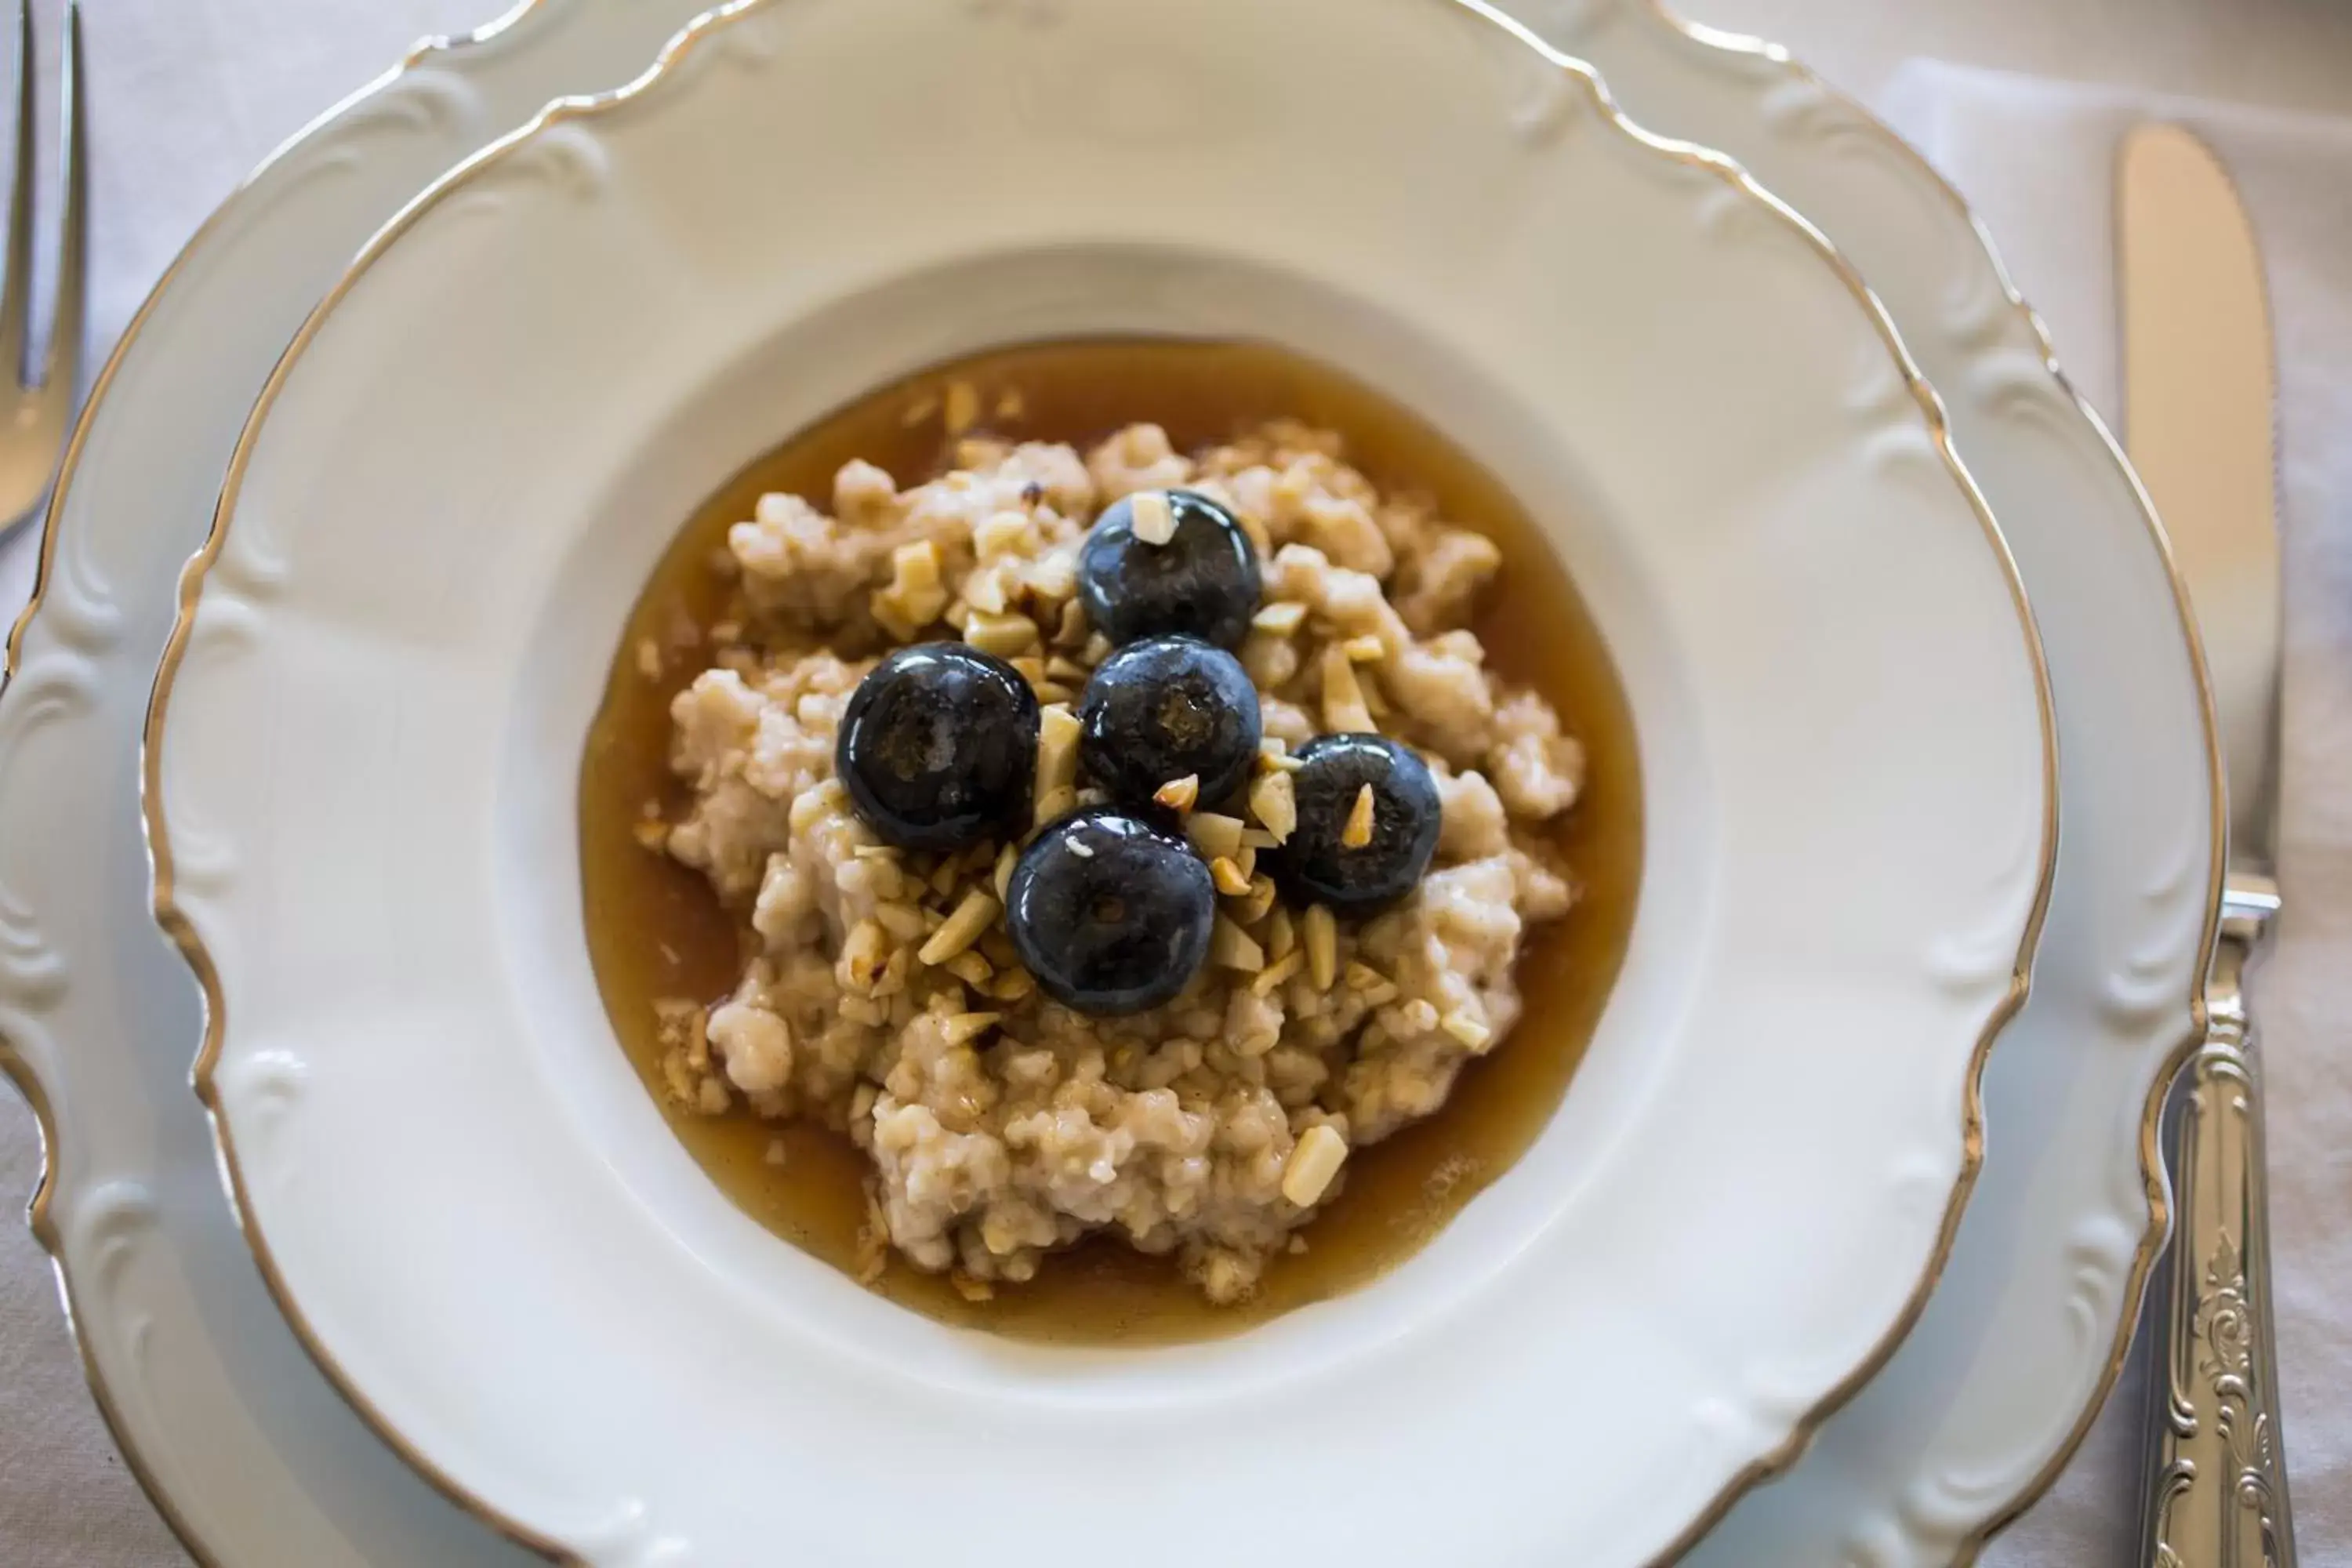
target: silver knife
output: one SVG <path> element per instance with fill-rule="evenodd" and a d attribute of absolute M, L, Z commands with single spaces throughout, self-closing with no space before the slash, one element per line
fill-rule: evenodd
<path fill-rule="evenodd" d="M 2293 1568 L 2295 1560 L 2281 1431 L 2273 1328 L 2261 1079 L 2242 980 L 2263 951 L 2281 905 L 2275 877 L 2281 574 L 2274 494 L 2274 350 L 2258 252 L 2244 210 L 2225 171 L 2203 142 L 2179 126 L 2149 121 L 2128 132 L 2120 150 L 2118 240 L 2127 448 L 2169 535 L 2201 631 L 2225 755 L 2230 806 L 2227 878 L 2213 966 L 2205 989 L 2207 1036 L 2183 1071 L 2169 1147 L 2174 1201 L 2172 1247 L 2155 1302 L 2157 1340 L 2144 1494 L 2144 1562 L 2151 1568 Z"/>

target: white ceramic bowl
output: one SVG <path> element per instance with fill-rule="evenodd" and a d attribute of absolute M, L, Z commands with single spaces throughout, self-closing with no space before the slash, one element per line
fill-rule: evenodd
<path fill-rule="evenodd" d="M 719 17 L 620 100 L 569 107 L 460 171 L 394 223 L 296 343 L 249 427 L 159 685 L 151 799 L 161 909 L 207 990 L 211 1030 L 198 1072 L 248 1234 L 296 1328 L 359 1407 L 444 1486 L 536 1545 L 593 1563 L 756 1562 L 782 1539 L 824 1563 L 1024 1562 L 1074 1531 L 1139 1563 L 1287 1560 L 1304 1546 L 1360 1562 L 1639 1562 L 1672 1550 L 1885 1357 L 1943 1255 L 1979 1152 L 1974 1074 L 2020 994 L 2054 850 L 2048 694 L 2013 571 L 1882 316 L 1822 241 L 1720 162 L 1623 127 L 1585 75 L 1487 12 L 1451 0 L 938 2 L 755 0 Z M 1585 1068 L 1537 1147 L 1421 1255 L 1373 1287 L 1222 1343 L 1141 1353 L 1045 1352 L 950 1331 L 884 1305 L 735 1211 L 676 1144 L 610 1037 L 582 940 L 572 778 L 619 623 L 676 519 L 739 463 L 854 393 L 947 355 L 1007 341 L 1106 331 L 1264 335 L 1329 361 L 1421 407 L 1527 500 L 1593 605 L 1634 705 L 1647 791 L 1645 885 L 1629 959 Z"/>

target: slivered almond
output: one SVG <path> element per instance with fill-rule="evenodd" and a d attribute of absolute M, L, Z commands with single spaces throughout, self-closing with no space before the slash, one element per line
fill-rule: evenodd
<path fill-rule="evenodd" d="M 942 925 L 925 942 L 917 954 L 925 964 L 940 965 L 971 945 L 994 921 L 1001 908 L 996 900 L 985 891 L 976 889 L 969 891 Z"/>
<path fill-rule="evenodd" d="M 1298 1207 L 1309 1207 L 1321 1199 L 1349 1153 L 1347 1141 L 1328 1124 L 1317 1124 L 1301 1135 L 1285 1165 L 1280 1185 L 1284 1198 Z"/>
<path fill-rule="evenodd" d="M 1186 819 L 1185 829 L 1188 837 L 1203 858 L 1213 860 L 1221 857 L 1230 858 L 1238 853 L 1243 842 L 1244 825 L 1239 818 L 1213 812 L 1194 812 Z"/>
<path fill-rule="evenodd" d="M 1292 601 L 1280 601 L 1262 606 L 1252 617 L 1252 627 L 1276 636 L 1288 636 L 1297 632 L 1307 617 L 1307 606 L 1302 603 Z"/>
<path fill-rule="evenodd" d="M 1345 646 L 1337 643 L 1326 646 L 1321 659 L 1321 706 L 1325 731 L 1332 732 L 1370 732 L 1376 729 Z"/>
<path fill-rule="evenodd" d="M 1248 795 L 1251 811 L 1277 845 L 1286 840 L 1297 826 L 1297 808 L 1295 788 L 1291 774 L 1283 771 L 1261 775 L 1252 785 Z"/>
<path fill-rule="evenodd" d="M 1154 800 L 1161 805 L 1180 813 L 1189 812 L 1197 801 L 1199 793 L 1198 774 L 1188 774 L 1162 784 L 1154 794 Z"/>
<path fill-rule="evenodd" d="M 1136 492 L 1129 497 L 1132 532 L 1138 540 L 1149 545 L 1160 546 L 1170 543 L 1176 531 L 1176 517 L 1169 498 L 1164 491 L 1144 490 Z"/>
<path fill-rule="evenodd" d="M 1264 968 L 1265 961 L 1263 949 L 1258 942 L 1231 919 L 1221 914 L 1214 919 L 1210 947 L 1211 961 L 1223 966 L 1246 972 L 1255 972 Z"/>
<path fill-rule="evenodd" d="M 1339 836 L 1339 844 L 1343 848 L 1359 849 L 1370 845 L 1373 837 L 1375 805 L 1375 797 L 1371 785 L 1368 783 L 1360 786 Z"/>

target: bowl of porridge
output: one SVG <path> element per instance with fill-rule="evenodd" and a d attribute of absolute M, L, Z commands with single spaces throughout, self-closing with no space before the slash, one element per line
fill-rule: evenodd
<path fill-rule="evenodd" d="M 564 106 L 440 184 L 373 243 L 289 351 L 250 423 L 159 682 L 150 747 L 159 910 L 208 1001 L 197 1082 L 264 1279 L 331 1378 L 427 1477 L 526 1544 L 566 1562 L 764 1561 L 782 1531 L 819 1561 L 1029 1561 L 1037 1526 L 1104 1535 L 1139 1563 L 1276 1562 L 1305 1543 L 1360 1562 L 1655 1561 L 1675 1551 L 1884 1359 L 1940 1264 L 1980 1148 L 1976 1071 L 2022 991 L 2054 842 L 2046 681 L 2014 572 L 1907 358 L 1852 271 L 1729 164 L 1626 124 L 1586 71 L 1461 0 L 938 5 L 937 0 L 745 0 L 704 22 L 625 93 Z"/>
<path fill-rule="evenodd" d="M 1235 1330 L 1391 1266 L 1505 1169 L 1555 1107 L 1622 961 L 1640 879 L 1640 765 L 1624 699 L 1590 614 L 1509 493 L 1422 420 L 1328 368 L 1262 343 L 1103 338 L 998 351 L 884 387 L 792 437 L 718 491 L 680 532 L 631 616 L 580 773 L 583 905 L 613 1025 L 688 1146 L 748 1211 L 889 1298 L 948 1321 L 1021 1335 L 1122 1342 Z M 1000 799 L 930 842 L 844 784 L 844 715 L 892 657 L 953 646 L 1002 663 L 1027 696 L 945 728 L 946 770 L 918 770 L 926 792 L 1005 769 L 990 735 L 1022 736 Z M 1040 886 L 1034 919 L 1016 927 L 1013 879 L 1068 854 L 1055 824 L 1107 807 L 1154 829 L 1199 869 L 1094 938 L 1149 947 L 1122 992 L 1053 995 L 1023 960 L 1017 929 L 1052 962 L 1086 934 L 1066 928 L 1076 889 Z M 1412 785 L 1316 790 L 1308 761 L 1349 734 L 1402 743 Z M 1166 550 L 1172 592 L 1148 579 L 1105 633 L 1088 611 L 1088 553 Z M 1124 665 L 1173 639 L 1239 686 L 1186 702 L 1188 668 L 1137 677 L 1145 732 L 1110 723 Z M 1170 697 L 1234 725 L 1206 746 L 1171 744 L 1157 709 Z M 1333 888 L 1288 858 L 1310 839 L 1366 885 Z M 1360 847 L 1342 843 L 1360 800 L 1373 813 Z"/>

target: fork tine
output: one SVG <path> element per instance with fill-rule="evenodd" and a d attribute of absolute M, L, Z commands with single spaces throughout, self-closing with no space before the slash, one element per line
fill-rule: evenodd
<path fill-rule="evenodd" d="M 60 76 L 64 132 L 61 138 L 63 197 L 54 318 L 41 379 L 43 391 L 69 404 L 74 395 L 83 351 L 87 273 L 87 197 L 88 168 L 81 18 L 79 0 L 67 0 Z"/>
<path fill-rule="evenodd" d="M 17 121 L 13 185 L 9 201 L 5 282 L 0 280 L 0 362 L 13 382 L 22 382 L 31 300 L 32 206 L 36 142 L 34 35 L 28 0 L 16 0 L 18 44 L 16 71 Z"/>

